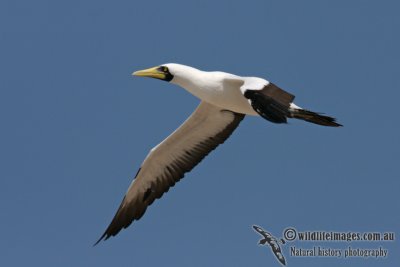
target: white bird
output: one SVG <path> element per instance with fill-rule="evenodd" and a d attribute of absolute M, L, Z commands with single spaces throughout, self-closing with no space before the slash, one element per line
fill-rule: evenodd
<path fill-rule="evenodd" d="M 223 72 L 206 72 L 184 65 L 171 63 L 135 72 L 132 75 L 154 78 L 170 82 L 182 87 L 201 100 L 200 104 L 190 117 L 174 132 L 149 152 L 128 189 L 112 221 L 97 243 L 119 233 L 121 229 L 126 228 L 135 220 L 139 220 L 154 200 L 159 198 L 166 192 L 188 172 L 192 169 L 208 154 L 227 139 L 246 115 L 258 115 L 274 123 L 286 123 L 288 118 L 295 118 L 321 125 L 337 127 L 341 126 L 333 118 L 303 109 L 293 103 L 294 96 L 266 80 L 258 77 L 243 77 Z"/>

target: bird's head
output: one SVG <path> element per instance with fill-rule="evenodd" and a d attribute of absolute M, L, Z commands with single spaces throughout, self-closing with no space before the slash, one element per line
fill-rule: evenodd
<path fill-rule="evenodd" d="M 261 245 L 265 245 L 267 241 L 268 240 L 264 238 L 264 239 L 259 240 L 258 244 Z"/>
<path fill-rule="evenodd" d="M 169 82 L 170 81 L 174 78 L 174 76 L 171 72 L 170 67 L 166 65 L 169 65 L 170 64 L 166 64 L 162 65 L 146 69 L 133 72 L 132 75 L 137 76 L 145 77 L 149 77 L 167 81 Z"/>
<path fill-rule="evenodd" d="M 154 78 L 170 82 L 171 81 L 174 83 L 179 83 L 180 80 L 189 80 L 193 78 L 195 74 L 199 73 L 199 70 L 188 66 L 175 63 L 169 63 L 150 68 L 133 72 L 132 75 L 137 76 Z"/>

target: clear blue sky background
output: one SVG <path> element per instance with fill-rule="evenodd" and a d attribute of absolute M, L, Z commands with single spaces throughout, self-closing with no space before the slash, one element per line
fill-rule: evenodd
<path fill-rule="evenodd" d="M 285 227 L 293 226 L 300 230 L 369 231 L 393 231 L 400 235 L 399 194 L 399 136 L 400 18 L 398 1 L 154 1 L 20 1 L 2 0 L 0 4 L 0 212 L 0 266 L 279 266 L 268 248 L 256 246 L 259 237 L 249 226 L 258 224 L 279 237 Z M 108 241 L 92 247 L 112 218 L 130 182 L 148 151 L 176 128 L 197 106 L 198 100 L 178 87 L 156 80 L 130 77 L 132 71 L 168 62 L 177 62 L 208 70 L 222 70 L 236 74 L 265 77 L 294 94 L 299 105 L 337 117 L 346 126 L 339 129 L 321 127 L 299 121 L 292 121 L 287 125 L 274 125 L 260 118 L 248 117 L 225 144 L 219 147 L 160 200 L 154 203 L 141 220 Z M 400 262 L 399 241 L 388 243 L 288 243 L 283 249 L 289 266 L 392 266 Z M 390 252 L 388 260 L 361 259 L 295 258 L 289 256 L 288 246 L 308 247 L 315 244 L 330 247 L 386 247 Z"/>

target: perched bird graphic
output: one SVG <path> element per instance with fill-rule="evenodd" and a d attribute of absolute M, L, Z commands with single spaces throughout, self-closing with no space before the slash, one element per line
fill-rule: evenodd
<path fill-rule="evenodd" d="M 286 262 L 281 250 L 279 243 L 285 244 L 285 242 L 282 238 L 280 242 L 270 233 L 264 230 L 260 227 L 255 225 L 253 225 L 253 229 L 265 238 L 259 240 L 259 245 L 263 245 L 268 244 L 271 248 L 273 253 L 282 265 L 286 265 Z"/>
<path fill-rule="evenodd" d="M 299 119 L 325 126 L 337 127 L 341 126 L 334 118 L 301 108 L 293 103 L 295 97 L 267 80 L 255 77 L 243 77 L 223 72 L 215 71 L 209 72 L 178 64 L 170 63 L 132 73 L 136 76 L 149 77 L 170 82 L 182 87 L 202 101 L 190 117 L 175 131 L 159 144 L 150 150 L 125 195 L 113 219 L 96 244 L 100 241 L 116 235 L 123 229 L 128 227 L 134 220 L 138 220 L 142 217 L 149 205 L 158 199 L 181 179 L 185 173 L 190 171 L 206 156 L 229 137 L 246 115 L 260 116 L 274 123 L 286 123 L 288 118 Z"/>

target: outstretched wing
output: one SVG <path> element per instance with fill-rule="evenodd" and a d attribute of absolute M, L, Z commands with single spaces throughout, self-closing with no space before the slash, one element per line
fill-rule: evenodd
<path fill-rule="evenodd" d="M 96 244 L 100 241 L 116 235 L 121 229 L 126 228 L 135 220 L 140 219 L 145 212 L 148 206 L 152 204 L 154 200 L 159 198 L 166 192 L 188 172 L 192 169 L 208 154 L 227 139 L 238 125 L 245 115 L 222 109 L 202 101 L 199 106 L 189 118 L 175 131 L 168 137 L 150 151 L 129 188 L 113 219 L 108 227 Z"/>
<path fill-rule="evenodd" d="M 270 238 L 271 236 L 271 234 L 267 232 L 260 227 L 255 225 L 252 226 L 254 230 L 260 234 L 265 238 Z"/>

